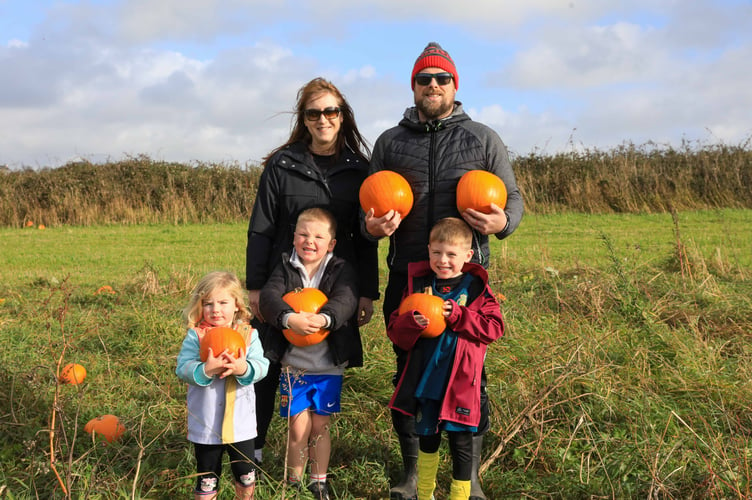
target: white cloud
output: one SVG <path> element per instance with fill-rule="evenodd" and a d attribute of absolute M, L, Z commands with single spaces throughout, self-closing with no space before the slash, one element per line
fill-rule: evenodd
<path fill-rule="evenodd" d="M 18 49 L 20 48 L 24 48 L 28 46 L 28 43 L 17 39 L 12 39 L 8 41 L 7 46 L 9 48 L 14 48 Z"/>
<path fill-rule="evenodd" d="M 611 84 L 627 84 L 650 80 L 656 71 L 661 71 L 668 56 L 663 48 L 655 44 L 656 34 L 653 28 L 644 28 L 627 22 L 604 26 L 572 27 L 546 29 L 535 44 L 528 49 L 519 51 L 510 65 L 496 74 L 491 74 L 491 79 L 498 78 L 508 72 L 510 83 L 521 88 L 562 89 L 569 88 L 586 89 Z"/>
<path fill-rule="evenodd" d="M 296 92 L 305 81 L 320 74 L 338 84 L 353 106 L 362 132 L 372 143 L 381 131 L 396 124 L 413 99 L 406 81 L 413 61 L 427 41 L 436 40 L 450 50 L 460 70 L 460 95 L 471 117 L 495 128 L 511 149 L 521 155 L 535 148 L 551 152 L 570 147 L 573 142 L 604 148 L 628 140 L 676 141 L 686 134 L 732 142 L 744 140 L 752 132 L 747 111 L 752 108 L 751 46 L 746 24 L 752 15 L 752 6 L 746 2 L 636 2 L 540 0 L 516 3 L 481 0 L 469 7 L 457 1 L 437 0 L 428 14 L 425 5 L 398 0 L 354 2 L 344 0 L 300 1 L 186 0 L 124 0 L 114 3 L 72 2 L 51 6 L 46 21 L 28 28 L 28 39 L 12 38 L 0 47 L 0 67 L 11 68 L 0 81 L 0 164 L 54 166 L 76 157 L 103 159 L 142 154 L 173 161 L 257 161 L 287 138 Z"/>

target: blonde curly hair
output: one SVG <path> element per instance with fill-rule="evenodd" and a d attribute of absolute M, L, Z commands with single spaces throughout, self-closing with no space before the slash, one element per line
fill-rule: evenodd
<path fill-rule="evenodd" d="M 224 290 L 228 292 L 236 302 L 237 309 L 233 323 L 246 322 L 250 321 L 251 315 L 247 303 L 247 293 L 239 279 L 233 273 L 224 271 L 215 271 L 207 274 L 199 281 L 191 293 L 188 305 L 184 308 L 182 317 L 185 324 L 188 328 L 192 328 L 200 324 L 203 319 L 202 313 L 203 299 L 210 294 L 217 290 Z"/>

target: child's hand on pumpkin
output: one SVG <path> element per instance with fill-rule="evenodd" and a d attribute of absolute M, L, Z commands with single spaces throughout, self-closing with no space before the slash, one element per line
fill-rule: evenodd
<path fill-rule="evenodd" d="M 219 353 L 219 356 L 216 356 L 210 347 L 208 351 L 208 356 L 205 362 L 204 369 L 207 376 L 212 377 L 221 373 L 225 370 L 225 362 L 223 358 L 223 353 Z M 227 351 L 225 349 L 225 354 Z"/>
<path fill-rule="evenodd" d="M 296 333 L 302 335 L 308 335 L 316 333 L 326 325 L 326 320 L 322 315 L 308 312 L 292 313 L 288 319 L 288 326 Z"/>
<path fill-rule="evenodd" d="M 237 358 L 232 353 L 225 351 L 222 356 L 223 364 L 223 370 L 220 375 L 220 378 L 224 378 L 231 375 L 240 376 L 244 375 L 248 368 L 245 353 L 245 349 L 241 349 Z"/>
<path fill-rule="evenodd" d="M 449 300 L 445 300 L 443 304 L 443 309 L 442 313 L 445 318 L 449 317 L 451 315 L 454 305 L 453 301 Z"/>
<path fill-rule="evenodd" d="M 425 328 L 429 325 L 429 319 L 423 315 L 417 312 L 414 312 L 413 317 L 420 327 Z"/>

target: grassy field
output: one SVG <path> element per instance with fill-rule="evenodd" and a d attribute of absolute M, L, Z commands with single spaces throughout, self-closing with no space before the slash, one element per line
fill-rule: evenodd
<path fill-rule="evenodd" d="M 504 242 L 493 241 L 492 286 L 507 298 L 502 305 L 508 328 L 506 337 L 491 346 L 487 359 L 493 428 L 486 441 L 482 479 L 488 498 L 742 498 L 750 496 L 752 412 L 752 255 L 749 242 L 751 210 L 717 210 L 648 215 L 528 215 L 514 235 Z M 194 468 L 191 450 L 185 439 L 185 387 L 174 375 L 175 359 L 184 333 L 178 317 L 192 286 L 207 270 L 226 269 L 244 275 L 246 224 L 215 224 L 0 228 L 0 464 L 0 498 L 65 498 L 121 498 L 184 498 L 190 496 Z M 393 360 L 379 314 L 364 331 L 367 364 L 346 376 L 342 416 L 336 420 L 330 476 L 336 498 L 387 498 L 389 482 L 399 477 L 398 452 L 387 409 Z M 284 497 L 281 453 L 285 445 L 285 422 L 275 418 L 264 480 L 256 495 L 260 500 Z M 114 444 L 94 443 L 82 428 L 89 419 L 108 412 L 120 416 L 128 431 Z M 90 375 L 79 387 L 56 385 L 57 366 L 73 361 L 84 364 Z M 445 447 L 436 498 L 445 498 L 449 485 L 450 463 Z M 224 495 L 231 497 L 226 475 Z"/>

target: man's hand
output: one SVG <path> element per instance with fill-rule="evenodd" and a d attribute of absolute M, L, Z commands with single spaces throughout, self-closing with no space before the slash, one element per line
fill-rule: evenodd
<path fill-rule="evenodd" d="M 492 202 L 491 206 L 491 213 L 487 214 L 470 208 L 466 209 L 462 214 L 463 219 L 474 229 L 485 235 L 497 234 L 506 228 L 508 221 L 508 217 L 502 208 Z"/>
<path fill-rule="evenodd" d="M 372 207 L 366 214 L 365 218 L 366 230 L 374 237 L 379 238 L 393 234 L 398 227 L 402 219 L 400 213 L 394 210 L 391 210 L 381 217 L 374 217 L 374 211 Z"/>

